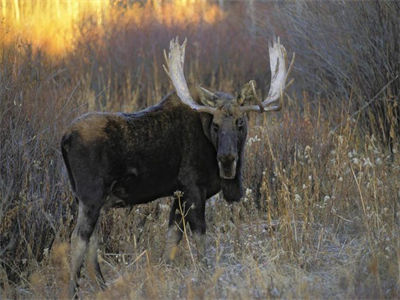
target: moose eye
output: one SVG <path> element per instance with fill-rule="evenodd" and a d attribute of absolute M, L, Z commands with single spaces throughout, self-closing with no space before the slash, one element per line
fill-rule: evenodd
<path fill-rule="evenodd" d="M 218 132 L 219 128 L 218 124 L 214 123 L 212 123 L 212 129 L 216 134 Z"/>
<path fill-rule="evenodd" d="M 239 129 L 243 129 L 244 125 L 244 123 L 243 119 L 237 119 L 236 122 L 236 124 Z"/>

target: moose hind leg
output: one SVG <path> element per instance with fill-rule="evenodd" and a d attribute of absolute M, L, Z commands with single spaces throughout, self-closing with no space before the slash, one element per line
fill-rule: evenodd
<path fill-rule="evenodd" d="M 104 280 L 98 260 L 98 255 L 97 255 L 99 236 L 100 218 L 99 218 L 96 224 L 92 234 L 89 241 L 89 246 L 87 259 L 88 263 L 88 270 L 91 277 L 94 277 L 97 283 L 103 291 L 106 287 L 105 280 Z"/>
<path fill-rule="evenodd" d="M 82 202 L 79 202 L 79 206 L 78 217 L 77 223 L 72 235 L 71 240 L 71 261 L 69 293 L 71 297 L 75 297 L 78 288 L 77 283 L 80 276 L 80 270 L 82 266 L 85 254 L 88 246 L 89 240 L 92 234 L 98 219 L 100 208 L 96 209 L 92 207 L 90 209 L 85 206 Z"/>

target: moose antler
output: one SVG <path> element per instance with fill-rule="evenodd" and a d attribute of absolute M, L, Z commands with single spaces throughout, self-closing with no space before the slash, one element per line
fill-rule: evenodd
<path fill-rule="evenodd" d="M 196 103 L 193 99 L 190 94 L 184 74 L 183 69 L 185 54 L 185 49 L 187 40 L 185 39 L 181 46 L 179 44 L 178 36 L 177 38 L 170 41 L 170 47 L 168 55 L 164 49 L 164 55 L 167 66 L 163 65 L 164 69 L 168 75 L 172 82 L 181 101 L 189 106 L 193 109 L 200 112 L 206 112 L 212 114 L 214 113 L 216 109 L 208 106 L 203 106 Z"/>
<path fill-rule="evenodd" d="M 286 50 L 283 45 L 280 44 L 280 40 L 278 36 L 273 42 L 273 45 L 269 45 L 270 64 L 271 72 L 271 80 L 270 89 L 267 97 L 264 101 L 258 100 L 258 105 L 252 105 L 242 106 L 241 109 L 243 111 L 255 111 L 259 112 L 280 110 L 281 106 L 280 104 L 272 106 L 267 106 L 279 100 L 285 88 L 286 80 L 290 72 L 294 62 L 295 55 L 294 54 L 288 70 L 286 67 L 287 63 L 287 55 Z M 255 91 L 253 87 L 253 91 L 256 97 Z"/>

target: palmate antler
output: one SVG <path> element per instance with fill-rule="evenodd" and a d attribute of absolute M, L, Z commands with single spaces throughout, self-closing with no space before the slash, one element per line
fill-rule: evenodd
<path fill-rule="evenodd" d="M 270 64 L 271 72 L 271 80 L 270 89 L 267 98 L 263 101 L 259 100 L 258 105 L 246 105 L 239 108 L 243 111 L 255 111 L 260 112 L 280 110 L 281 104 L 270 106 L 269 105 L 279 100 L 285 88 L 286 80 L 291 70 L 295 58 L 294 54 L 288 70 L 286 67 L 287 65 L 287 56 L 285 48 L 280 43 L 279 37 L 274 40 L 272 45 L 269 45 Z M 185 55 L 186 39 L 185 39 L 181 46 L 179 43 L 178 38 L 170 40 L 170 48 L 168 56 L 164 49 L 164 55 L 167 66 L 163 65 L 164 69 L 170 78 L 174 86 L 179 97 L 182 101 L 193 109 L 200 112 L 206 112 L 212 114 L 216 111 L 216 108 L 197 104 L 193 99 L 190 94 L 184 74 L 183 69 Z M 255 91 L 255 87 L 253 86 L 253 90 L 254 96 L 258 99 Z"/>
<path fill-rule="evenodd" d="M 280 99 L 283 92 L 286 87 L 286 80 L 290 72 L 294 62 L 295 55 L 294 53 L 288 70 L 286 67 L 287 65 L 287 55 L 286 50 L 282 44 L 281 46 L 279 37 L 277 37 L 269 47 L 270 64 L 271 72 L 271 78 L 270 89 L 267 98 L 263 101 L 258 100 L 259 101 L 258 105 L 250 105 L 242 106 L 241 109 L 243 111 L 255 111 L 260 112 L 281 110 L 281 104 L 270 106 L 269 105 L 275 102 Z M 253 92 L 257 100 L 259 98 L 256 95 L 255 89 L 253 85 Z"/>
<path fill-rule="evenodd" d="M 183 69 L 185 54 L 185 49 L 187 40 L 185 39 L 181 46 L 179 44 L 178 36 L 177 38 L 170 41 L 170 49 L 168 55 L 164 49 L 164 55 L 167 66 L 163 65 L 164 69 L 170 78 L 174 86 L 179 97 L 184 103 L 188 105 L 193 109 L 200 112 L 205 112 L 213 114 L 217 109 L 212 107 L 207 106 L 203 106 L 196 103 L 191 96 L 187 84 L 184 74 Z"/>

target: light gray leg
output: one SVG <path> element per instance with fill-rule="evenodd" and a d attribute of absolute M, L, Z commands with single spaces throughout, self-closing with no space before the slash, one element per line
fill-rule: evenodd
<path fill-rule="evenodd" d="M 178 250 L 178 244 L 180 241 L 182 237 L 182 232 L 178 229 L 176 225 L 173 225 L 169 227 L 167 234 L 165 251 L 164 255 L 165 259 L 168 263 L 172 262 L 175 258 Z"/>
<path fill-rule="evenodd" d="M 76 226 L 71 237 L 71 267 L 69 291 L 69 295 L 71 298 L 76 296 L 78 286 L 77 283 L 80 276 L 80 272 L 83 262 L 85 254 L 89 244 L 89 240 L 93 232 L 95 226 L 97 222 L 99 211 L 89 210 L 80 202 L 79 205 L 78 218 Z"/>
<path fill-rule="evenodd" d="M 105 281 L 103 276 L 101 270 L 98 260 L 98 253 L 97 255 L 99 240 L 100 221 L 98 220 L 95 226 L 95 228 L 90 238 L 87 258 L 88 266 L 88 271 L 91 278 L 95 278 L 96 281 L 100 288 L 104 290 L 106 287 Z"/>
<path fill-rule="evenodd" d="M 70 277 L 69 294 L 70 298 L 74 297 L 77 291 L 77 282 L 80 276 L 80 270 L 82 266 L 85 252 L 86 252 L 88 242 L 81 237 L 77 234 L 78 230 L 78 226 L 76 226 L 73 232 L 71 239 L 71 270 Z M 78 219 L 79 221 L 79 216 Z"/>
<path fill-rule="evenodd" d="M 205 261 L 206 253 L 206 234 L 198 232 L 194 232 L 193 235 L 193 239 L 194 239 L 197 251 L 197 254 L 198 260 L 203 262 Z"/>

